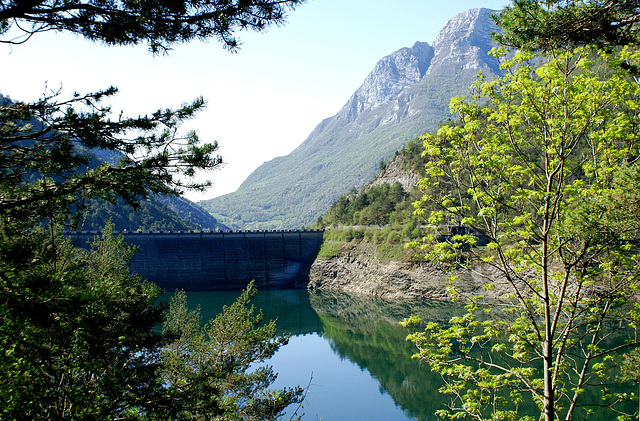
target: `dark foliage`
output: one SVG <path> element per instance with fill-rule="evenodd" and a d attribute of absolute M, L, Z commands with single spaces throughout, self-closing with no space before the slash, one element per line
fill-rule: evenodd
<path fill-rule="evenodd" d="M 269 391 L 269 387 L 276 376 L 268 366 L 249 371 L 250 366 L 268 359 L 288 338 L 278 337 L 274 322 L 262 324 L 262 314 L 254 312 L 249 300 L 256 294 L 251 284 L 238 300 L 203 328 L 197 312 L 188 311 L 184 294 L 177 294 L 169 305 L 161 304 L 159 287 L 129 274 L 127 262 L 135 250 L 113 235 L 109 224 L 100 239 L 94 241 L 91 252 L 73 248 L 72 240 L 38 228 L 18 238 L 6 224 L 0 232 L 0 345 L 0 365 L 3 375 L 0 379 L 0 419 L 95 420 L 131 419 L 141 420 L 216 419 L 222 420 L 277 419 L 289 404 L 299 402 L 302 391 L 298 388 Z M 162 332 L 157 328 L 160 323 L 165 323 Z"/>
<path fill-rule="evenodd" d="M 100 105 L 102 100 L 116 94 L 115 87 L 104 91 L 65 99 L 54 94 L 32 104 L 18 102 L 8 103 L 0 108 L 0 211 L 4 216 L 26 221 L 32 218 L 54 219 L 72 207 L 82 210 L 87 199 L 98 198 L 114 201 L 119 197 L 132 206 L 150 193 L 171 194 L 179 193 L 186 189 L 204 189 L 209 183 L 197 183 L 185 178 L 194 175 L 196 170 L 212 169 L 221 164 L 221 157 L 213 155 L 217 148 L 217 143 L 201 144 L 197 135 L 193 132 L 182 134 L 178 131 L 181 123 L 190 118 L 205 105 L 201 98 L 174 110 L 159 110 L 150 116 L 112 119 L 110 107 Z M 95 150 L 119 157 L 116 163 L 95 160 Z"/>
<path fill-rule="evenodd" d="M 582 0 L 578 1 L 564 0 L 515 0 L 503 12 L 493 17 L 504 33 L 494 35 L 495 39 L 503 45 L 521 49 L 542 50 L 550 51 L 557 48 L 570 48 L 578 46 L 591 45 L 607 49 L 628 45 L 637 45 L 640 40 L 637 24 L 640 20 L 640 3 L 636 0 Z"/>
<path fill-rule="evenodd" d="M 153 53 L 167 51 L 172 44 L 186 42 L 195 39 L 206 39 L 213 38 L 221 42 L 228 49 L 235 50 L 240 44 L 234 32 L 244 29 L 262 30 L 270 25 L 283 23 L 286 10 L 300 4 L 304 0 L 234 0 L 212 1 L 191 0 L 171 1 L 144 0 L 138 1 L 105 0 L 11 0 L 0 2 L 0 35 L 11 33 L 12 38 L 1 40 L 5 43 L 19 44 L 26 41 L 35 33 L 47 31 L 68 31 L 82 36 L 90 40 L 112 45 L 132 45 L 146 42 Z"/>
<path fill-rule="evenodd" d="M 0 240 L 0 301 L 0 348 L 3 356 L 0 360 L 3 374 L 0 385 L 0 419 L 103 419 L 127 413 L 130 408 L 142 408 L 158 398 L 154 395 L 163 389 L 156 373 L 160 362 L 151 354 L 161 344 L 160 337 L 153 329 L 162 319 L 163 307 L 156 302 L 160 292 L 157 287 L 130 276 L 125 263 L 133 251 L 108 233 L 102 242 L 95 244 L 94 252 L 88 253 L 72 248 L 69 243 L 40 230 L 18 237 L 4 225 Z"/>
<path fill-rule="evenodd" d="M 286 341 L 276 338 L 274 328 L 258 328 L 259 319 L 249 309 L 250 290 L 202 335 L 197 324 L 189 323 L 187 330 L 159 332 L 157 324 L 185 309 L 177 302 L 167 308 L 158 302 L 160 289 L 130 274 L 127 264 L 134 250 L 112 235 L 113 224 L 108 225 L 90 253 L 74 247 L 70 239 L 63 238 L 58 224 L 76 220 L 98 199 L 135 206 L 149 196 L 178 194 L 185 190 L 201 190 L 209 185 L 192 181 L 196 171 L 212 169 L 221 164 L 216 143 L 201 143 L 194 132 L 180 133 L 181 124 L 195 115 L 205 104 L 201 97 L 176 109 L 165 109 L 135 118 L 117 116 L 102 102 L 116 93 L 115 87 L 102 91 L 65 98 L 54 92 L 33 103 L 13 102 L 0 96 L 0 324 L 0 419 L 39 419 L 128 420 L 204 419 L 237 420 L 277 418 L 288 404 L 299 401 L 300 389 L 267 391 L 275 376 L 268 369 L 257 369 L 263 376 L 244 373 L 252 362 L 261 362 Z M 238 47 L 234 32 L 244 28 L 260 29 L 282 22 L 285 9 L 302 1 L 120 1 L 13 0 L 0 2 L 0 43 L 17 44 L 27 41 L 34 33 L 52 30 L 71 32 L 92 40 L 115 45 L 147 43 L 152 53 L 166 51 L 172 44 L 198 38 L 216 38 L 231 50 Z M 178 354 L 179 366 L 167 354 L 167 349 L 196 342 L 203 347 Z M 214 336 L 233 338 L 215 353 L 208 352 L 217 345 Z M 184 382 L 170 384 L 170 378 L 188 378 L 190 390 L 203 393 L 185 393 Z"/>

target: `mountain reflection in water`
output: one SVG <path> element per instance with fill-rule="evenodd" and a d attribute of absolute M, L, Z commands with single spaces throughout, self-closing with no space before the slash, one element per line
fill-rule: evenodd
<path fill-rule="evenodd" d="M 298 413 L 305 413 L 304 420 L 386 420 L 435 420 L 434 412 L 442 407 L 443 400 L 437 392 L 442 380 L 425 365 L 410 357 L 416 350 L 414 345 L 404 340 L 409 330 L 398 325 L 399 321 L 411 315 L 420 315 L 425 320 L 445 322 L 455 314 L 460 314 L 463 308 L 445 302 L 421 301 L 393 301 L 332 291 L 280 290 L 259 292 L 252 303 L 263 312 L 267 320 L 276 319 L 279 330 L 292 336 L 289 344 L 281 349 L 270 362 L 279 374 L 275 387 L 300 385 L 309 389 L 305 402 Z M 220 312 L 223 305 L 232 303 L 238 292 L 188 292 L 189 306 L 200 305 L 203 319 L 208 320 Z"/>
<path fill-rule="evenodd" d="M 297 386 L 308 387 L 308 393 L 298 415 L 304 413 L 303 421 L 335 421 L 350 420 L 383 421 L 436 420 L 434 413 L 449 400 L 437 392 L 443 381 L 427 365 L 411 358 L 416 351 L 414 345 L 404 340 L 409 330 L 398 325 L 398 321 L 412 315 L 420 315 L 423 320 L 445 323 L 453 316 L 464 313 L 463 306 L 448 302 L 408 300 L 394 301 L 333 291 L 279 290 L 259 292 L 252 302 L 257 309 L 262 309 L 266 320 L 276 319 L 280 332 L 292 335 L 289 344 L 280 349 L 269 362 L 278 374 L 274 388 Z M 224 305 L 233 302 L 240 292 L 188 292 L 189 307 L 200 306 L 203 320 L 208 320 L 218 314 Z M 583 410 L 576 414 L 574 420 L 609 419 L 613 413 L 605 408 L 596 409 L 590 417 Z M 582 399 L 586 403 L 601 403 L 601 390 L 598 386 L 585 389 Z M 610 347 L 627 339 L 628 331 L 616 330 L 610 334 Z M 637 391 L 637 385 L 610 385 L 610 392 L 629 393 Z M 537 415 L 538 408 L 531 402 L 519 408 L 524 412 Z M 627 410 L 633 411 L 638 401 L 628 403 Z M 296 408 L 292 408 L 288 415 L 292 415 Z"/>

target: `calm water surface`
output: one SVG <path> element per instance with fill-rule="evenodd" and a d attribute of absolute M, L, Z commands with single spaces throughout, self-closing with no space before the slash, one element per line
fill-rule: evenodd
<path fill-rule="evenodd" d="M 289 344 L 283 347 L 269 362 L 280 376 L 273 387 L 300 386 L 309 388 L 302 408 L 297 409 L 305 421 L 321 420 L 325 421 L 356 420 L 378 421 L 435 420 L 434 413 L 442 404 L 437 390 L 440 385 L 440 378 L 419 362 L 410 358 L 415 351 L 414 346 L 404 340 L 409 331 L 396 322 L 416 313 L 427 320 L 447 320 L 461 309 L 450 304 L 419 301 L 392 301 L 352 295 L 346 293 L 298 290 L 262 291 L 253 301 L 256 308 L 262 308 L 267 319 L 276 319 L 281 332 L 292 335 Z M 236 298 L 238 292 L 188 292 L 189 306 L 200 305 L 204 321 L 214 317 L 224 304 L 228 304 Z"/>
<path fill-rule="evenodd" d="M 303 421 L 379 421 L 436 420 L 434 413 L 443 407 L 445 400 L 438 392 L 441 382 L 440 377 L 418 361 L 411 359 L 416 350 L 414 345 L 405 341 L 409 330 L 398 325 L 399 321 L 411 315 L 419 315 L 426 321 L 446 322 L 454 315 L 463 313 L 463 308 L 448 302 L 403 300 L 393 301 L 338 292 L 297 290 L 259 292 L 253 301 L 255 307 L 263 309 L 266 319 L 276 319 L 280 332 L 292 335 L 289 344 L 281 348 L 269 362 L 279 375 L 274 387 L 308 386 L 308 393 L 297 415 L 304 414 Z M 208 320 L 219 313 L 223 305 L 233 302 L 239 292 L 188 292 L 189 306 L 200 305 L 203 320 Z M 575 420 L 614 419 L 611 412 L 603 410 L 593 416 L 584 418 L 582 413 L 576 415 Z M 599 402 L 600 392 L 598 388 L 585 391 L 585 402 Z M 614 391 L 623 392 L 634 392 L 638 386 L 630 385 Z M 533 414 L 538 413 L 534 405 L 524 410 Z M 638 402 L 629 402 L 629 409 L 634 410 Z"/>

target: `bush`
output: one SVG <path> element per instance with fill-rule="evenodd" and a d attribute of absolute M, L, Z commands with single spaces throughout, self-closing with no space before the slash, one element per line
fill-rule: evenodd
<path fill-rule="evenodd" d="M 334 257 L 338 255 L 342 250 L 344 246 L 344 243 L 333 240 L 329 240 L 325 239 L 322 244 L 318 253 L 319 258 L 329 259 Z"/>

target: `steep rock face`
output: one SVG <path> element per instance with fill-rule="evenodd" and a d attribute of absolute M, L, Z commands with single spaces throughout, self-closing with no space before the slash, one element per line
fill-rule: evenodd
<path fill-rule="evenodd" d="M 499 61 L 487 54 L 493 46 L 490 34 L 497 29 L 490 19 L 491 10 L 485 9 L 472 9 L 466 12 L 454 16 L 437 35 L 432 46 L 436 52 L 426 75 L 445 75 L 465 70 L 474 72 L 483 71 L 497 74 L 499 67 Z"/>
<path fill-rule="evenodd" d="M 374 109 L 385 103 L 396 100 L 401 93 L 408 87 L 419 83 L 429 66 L 430 62 L 434 55 L 434 50 L 428 43 L 416 42 L 412 48 L 404 48 L 380 60 L 358 90 L 354 93 L 347 103 L 336 116 L 346 123 L 354 121 L 363 111 Z"/>
<path fill-rule="evenodd" d="M 497 62 L 486 54 L 491 46 L 489 35 L 493 25 L 490 19 L 491 9 L 473 9 L 455 16 L 440 32 L 432 46 L 420 41 L 410 48 L 404 48 L 380 60 L 359 88 L 336 115 L 322 121 L 302 144 L 287 156 L 275 158 L 256 169 L 235 192 L 200 203 L 221 222 L 229 226 L 246 229 L 272 229 L 295 228 L 311 225 L 339 197 L 353 187 L 359 187 L 371 180 L 377 174 L 379 161 L 388 159 L 408 141 L 436 128 L 438 123 L 449 118 L 448 104 L 452 96 L 468 94 L 470 85 L 479 69 L 491 78 L 497 68 Z"/>
<path fill-rule="evenodd" d="M 371 181 L 361 190 L 364 190 L 374 186 L 385 184 L 392 185 L 399 182 L 405 191 L 409 191 L 416 186 L 418 182 L 422 177 L 420 173 L 412 168 L 406 168 L 402 163 L 402 154 L 396 154 L 385 166 L 372 181 Z"/>

